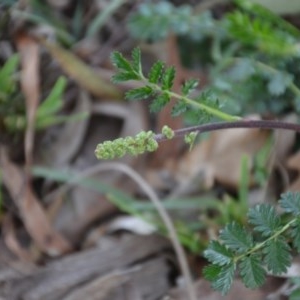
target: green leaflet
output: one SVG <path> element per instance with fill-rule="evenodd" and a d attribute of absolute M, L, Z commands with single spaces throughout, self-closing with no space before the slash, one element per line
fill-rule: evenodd
<path fill-rule="evenodd" d="M 150 83 L 157 84 L 160 82 L 161 77 L 163 73 L 164 65 L 164 63 L 160 61 L 158 61 L 154 63 L 149 72 L 148 77 Z"/>
<path fill-rule="evenodd" d="M 150 112 L 159 112 L 170 100 L 169 94 L 163 93 L 157 96 L 153 99 L 151 104 L 150 107 Z"/>
<path fill-rule="evenodd" d="M 172 66 L 167 68 L 162 76 L 162 90 L 170 90 L 172 88 L 175 76 L 175 68 Z"/>
<path fill-rule="evenodd" d="M 235 222 L 233 222 L 229 224 L 220 232 L 220 238 L 226 246 L 232 250 L 237 252 L 238 253 L 246 252 L 247 251 L 252 247 L 253 247 L 253 237 L 246 230 L 246 229 L 239 224 Z"/>
<path fill-rule="evenodd" d="M 183 83 L 181 91 L 184 96 L 188 96 L 198 85 L 198 80 L 196 79 L 190 79 L 188 80 L 187 80 Z"/>
<path fill-rule="evenodd" d="M 114 66 L 120 70 L 126 71 L 127 72 L 131 72 L 133 70 L 130 63 L 120 52 L 116 51 L 114 51 L 111 56 L 111 60 Z"/>
<path fill-rule="evenodd" d="M 230 263 L 222 268 L 220 272 L 214 281 L 213 280 L 212 286 L 215 290 L 220 291 L 223 296 L 227 294 L 233 282 L 236 266 L 234 263 Z"/>
<path fill-rule="evenodd" d="M 281 195 L 281 199 L 279 201 L 280 206 L 288 213 L 292 213 L 295 216 L 299 216 L 300 214 L 300 194 L 298 193 L 288 192 L 286 193 Z"/>
<path fill-rule="evenodd" d="M 139 48 L 134 48 L 132 51 L 132 65 L 131 63 L 132 68 L 136 73 L 141 74 L 142 74 L 141 59 L 141 52 Z"/>
<path fill-rule="evenodd" d="M 273 240 L 268 241 L 265 247 L 262 252 L 266 255 L 264 260 L 267 267 L 273 274 L 278 275 L 279 275 L 287 271 L 287 267 L 289 267 L 291 263 L 291 256 L 290 252 L 291 250 L 288 244 L 285 240 L 286 239 L 280 237 Z"/>
<path fill-rule="evenodd" d="M 293 240 L 293 246 L 298 252 L 299 254 L 300 250 L 300 220 L 298 219 L 293 225 L 293 227 L 290 233 L 290 235 Z"/>
<path fill-rule="evenodd" d="M 204 251 L 204 255 L 208 260 L 214 264 L 221 266 L 227 265 L 228 264 L 232 262 L 233 254 L 228 248 L 217 241 L 211 241 L 209 245 L 208 249 Z"/>
<path fill-rule="evenodd" d="M 265 281 L 266 274 L 265 270 L 261 264 L 261 257 L 257 255 L 251 255 L 243 258 L 239 264 L 240 274 L 244 283 L 246 287 L 254 289 L 260 287 Z"/>
<path fill-rule="evenodd" d="M 274 207 L 268 204 L 261 204 L 263 205 L 258 205 L 253 208 L 250 209 L 248 213 L 249 223 L 250 223 L 255 226 L 254 227 L 254 231 L 255 230 L 259 232 L 264 236 L 269 236 L 279 229 L 281 225 L 281 221 L 279 217 L 276 213 Z"/>
<path fill-rule="evenodd" d="M 125 95 L 126 99 L 133 100 L 140 100 L 145 99 L 152 95 L 153 94 L 153 90 L 152 88 L 148 86 L 144 86 L 144 87 L 128 90 Z"/>

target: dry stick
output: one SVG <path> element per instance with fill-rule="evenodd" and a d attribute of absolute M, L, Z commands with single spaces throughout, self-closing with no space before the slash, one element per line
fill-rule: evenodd
<path fill-rule="evenodd" d="M 183 275 L 186 282 L 187 291 L 189 300 L 197 300 L 196 293 L 193 284 L 192 276 L 189 268 L 186 256 L 177 236 L 176 231 L 171 219 L 163 205 L 160 202 L 160 201 L 152 187 L 135 171 L 131 168 L 124 164 L 115 162 L 110 162 L 108 163 L 103 163 L 99 165 L 89 168 L 78 176 L 77 176 L 57 190 L 55 193 L 65 191 L 81 179 L 85 177 L 88 177 L 100 172 L 111 170 L 121 171 L 131 178 L 132 180 L 136 182 L 149 198 L 157 210 L 167 229 L 175 252 Z"/>

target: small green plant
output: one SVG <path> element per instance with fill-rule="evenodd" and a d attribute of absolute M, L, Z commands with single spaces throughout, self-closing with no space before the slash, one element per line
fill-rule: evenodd
<path fill-rule="evenodd" d="M 19 62 L 19 58 L 17 54 L 14 54 L 0 69 L 0 121 L 6 133 L 13 133 L 23 131 L 26 126 L 26 120 L 24 100 L 18 88 L 18 83 L 19 83 L 17 70 Z M 80 118 L 84 117 L 84 114 L 78 114 L 70 116 L 61 116 L 57 115 L 63 106 L 63 95 L 67 82 L 64 77 L 59 77 L 48 96 L 38 107 L 36 115 L 36 121 L 35 125 L 37 130 L 43 129 L 52 125 L 61 123 L 67 121 L 77 120 Z"/>
<path fill-rule="evenodd" d="M 212 286 L 223 294 L 227 293 L 233 281 L 236 271 L 239 271 L 245 285 L 250 288 L 256 288 L 264 283 L 266 272 L 261 264 L 262 260 L 271 274 L 280 274 L 286 271 L 291 262 L 291 253 L 290 241 L 296 250 L 300 250 L 300 195 L 288 193 L 283 196 L 279 203 L 286 214 L 294 215 L 290 221 L 277 215 L 273 206 L 264 204 L 251 208 L 248 214 L 248 223 L 254 226 L 253 230 L 247 229 L 237 221 L 229 223 L 221 232 L 219 241 L 212 241 L 204 255 L 212 264 L 205 268 L 205 277 L 212 282 Z M 112 60 L 119 72 L 113 78 L 114 82 L 133 80 L 141 81 L 144 86 L 130 90 L 126 94 L 127 99 L 138 100 L 152 97 L 152 110 L 156 111 L 164 107 L 172 97 L 178 100 L 173 109 L 176 113 L 195 107 L 207 118 L 214 116 L 227 120 L 227 122 L 219 122 L 206 124 L 175 130 L 165 126 L 160 134 L 155 134 L 151 131 L 139 133 L 136 137 L 119 138 L 113 141 L 107 141 L 98 145 L 95 152 L 98 159 L 111 159 L 128 154 L 136 155 L 154 151 L 158 148 L 158 142 L 164 140 L 181 136 L 185 136 L 185 140 L 189 143 L 194 142 L 195 134 L 215 130 L 230 128 L 249 128 L 288 129 L 300 132 L 300 125 L 296 124 L 274 121 L 242 120 L 238 117 L 224 113 L 201 94 L 195 99 L 189 98 L 189 94 L 196 84 L 194 80 L 184 83 L 180 94 L 171 91 L 175 74 L 174 68 L 165 68 L 161 62 L 155 63 L 147 77 L 143 74 L 141 63 L 141 57 L 139 49 L 134 49 L 132 53 L 132 61 L 127 60 L 121 53 L 115 52 L 112 56 Z M 245 181 L 240 191 L 243 209 L 246 207 Z M 205 103 L 198 101 L 202 99 Z M 242 180 L 247 181 L 247 177 Z M 245 160 L 243 164 L 245 169 Z"/>
<path fill-rule="evenodd" d="M 151 131 L 139 133 L 136 137 L 128 137 L 102 143 L 97 146 L 95 153 L 98 159 L 111 159 L 128 154 L 135 155 L 156 150 L 162 140 L 183 137 L 188 144 L 192 145 L 197 134 L 211 131 L 238 128 L 284 129 L 300 132 L 300 124 L 277 121 L 244 119 L 237 116 L 225 107 L 229 98 L 238 93 L 244 98 L 234 98 L 235 105 L 249 97 L 253 97 L 253 91 L 258 94 L 254 96 L 261 103 L 267 96 L 275 102 L 288 98 L 289 107 L 296 108 L 299 100 L 300 90 L 293 81 L 299 75 L 292 65 L 300 59 L 299 45 L 295 42 L 300 35 L 298 29 L 261 7 L 244 0 L 235 0 L 238 10 L 228 13 L 221 21 L 212 20 L 210 26 L 202 27 L 207 31 L 201 38 L 210 35 L 213 39 L 212 59 L 216 64 L 214 77 L 215 81 L 211 86 L 195 95 L 197 80 L 191 79 L 184 82 L 179 93 L 172 91 L 175 74 L 175 67 L 166 67 L 163 62 L 157 61 L 146 75 L 142 68 L 140 49 L 133 49 L 131 61 L 118 52 L 113 52 L 111 59 L 118 72 L 112 77 L 115 83 L 132 80 L 140 82 L 142 86 L 126 92 L 126 98 L 130 100 L 151 99 L 150 112 L 158 112 L 173 99 L 175 103 L 171 112 L 174 117 L 187 112 L 193 114 L 193 119 L 197 121 L 197 125 L 176 130 L 165 127 L 160 134 L 156 134 Z M 244 174 L 239 195 L 242 214 L 241 218 L 232 208 L 233 201 L 229 200 L 226 209 L 232 215 L 223 221 L 227 222 L 233 217 L 234 221 L 229 222 L 220 233 L 218 240 L 211 241 L 204 255 L 210 263 L 204 270 L 205 277 L 212 282 L 212 286 L 224 295 L 229 291 L 235 275 L 239 274 L 246 287 L 257 288 L 263 284 L 268 273 L 276 275 L 285 273 L 291 264 L 292 251 L 300 252 L 300 194 L 288 193 L 282 195 L 279 201 L 283 214 L 279 216 L 274 206 L 267 204 L 256 205 L 246 213 L 247 205 L 247 176 Z M 190 18 L 191 10 L 187 9 L 181 12 L 165 2 L 163 9 L 152 19 L 152 11 L 143 10 L 131 20 L 131 30 L 136 30 L 136 34 L 148 34 L 147 38 L 154 40 L 157 32 L 165 34 L 171 29 L 179 35 L 189 30 L 189 22 L 203 22 L 204 19 Z M 257 180 L 261 183 L 265 178 L 263 165 L 271 147 L 269 143 L 256 157 Z M 162 26 L 161 31 L 151 30 L 150 24 L 157 22 Z M 137 24 L 145 25 L 149 30 L 139 30 Z M 271 111 L 283 111 L 288 106 L 282 106 L 277 110 L 272 108 Z M 237 81 L 239 87 L 232 88 Z M 226 210 L 220 213 L 226 217 Z M 175 19 L 182 23 L 171 22 Z M 244 167 L 247 162 L 243 160 Z"/>
<path fill-rule="evenodd" d="M 161 1 L 157 3 L 147 2 L 142 3 L 136 13 L 131 16 L 128 25 L 130 32 L 134 37 L 144 41 L 156 41 L 166 38 L 170 32 L 178 36 L 178 42 L 182 60 L 185 65 L 191 67 L 197 65 L 203 69 L 209 78 L 209 90 L 214 97 L 226 102 L 226 111 L 234 114 L 255 113 L 270 113 L 281 114 L 289 109 L 298 110 L 300 106 L 300 90 L 295 83 L 299 80 L 300 73 L 296 67 L 299 63 L 300 51 L 298 41 L 300 34 L 299 29 L 260 5 L 247 0 L 233 0 L 234 10 L 224 14 L 221 18 L 215 19 L 210 11 L 202 11 L 198 12 L 188 5 L 176 7 L 167 1 Z"/>
<path fill-rule="evenodd" d="M 229 223 L 220 233 L 219 240 L 211 242 L 204 255 L 212 264 L 204 269 L 204 273 L 205 277 L 212 282 L 213 288 L 225 294 L 229 291 L 236 271 L 240 274 L 245 286 L 252 288 L 256 288 L 260 286 L 264 283 L 267 271 L 275 275 L 283 274 L 291 264 L 291 248 L 300 251 L 300 194 L 288 192 L 282 195 L 279 203 L 285 214 L 284 218 L 278 215 L 273 206 L 266 204 L 258 205 L 248 211 L 248 229 L 235 222 Z"/>

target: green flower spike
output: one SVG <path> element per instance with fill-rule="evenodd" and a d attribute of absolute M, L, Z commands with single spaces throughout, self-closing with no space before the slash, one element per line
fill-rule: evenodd
<path fill-rule="evenodd" d="M 158 146 L 157 142 L 154 138 L 155 134 L 151 131 L 146 132 L 142 131 L 134 137 L 129 136 L 124 138 L 119 138 L 113 141 L 106 141 L 102 143 L 97 145 L 95 152 L 96 157 L 99 159 L 111 159 L 123 157 L 125 154 L 136 155 L 157 150 Z"/>

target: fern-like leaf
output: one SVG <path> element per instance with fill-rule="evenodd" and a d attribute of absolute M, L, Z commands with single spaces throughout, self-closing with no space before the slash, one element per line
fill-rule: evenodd
<path fill-rule="evenodd" d="M 149 82 L 154 84 L 158 84 L 161 78 L 163 71 L 164 67 L 164 63 L 160 61 L 158 61 L 154 63 L 150 70 L 149 75 L 148 73 L 148 78 Z"/>
<path fill-rule="evenodd" d="M 250 209 L 248 215 L 249 219 L 249 223 L 253 224 L 254 226 L 254 230 L 258 231 L 259 232 L 264 236 L 269 236 L 273 234 L 276 230 L 279 230 L 281 223 L 280 217 L 276 214 L 275 209 L 274 207 L 268 204 L 260 204 L 262 205 L 257 205 L 253 208 Z"/>
<path fill-rule="evenodd" d="M 266 272 L 261 264 L 261 257 L 257 255 L 251 255 L 243 258 L 239 264 L 240 274 L 244 283 L 246 287 L 254 289 L 262 285 L 265 281 Z"/>
<path fill-rule="evenodd" d="M 233 222 L 229 224 L 220 232 L 220 238 L 226 246 L 232 250 L 237 252 L 238 253 L 246 252 L 247 251 L 252 247 L 253 247 L 253 239 L 251 235 L 239 224 L 235 222 Z"/>
<path fill-rule="evenodd" d="M 233 254 L 233 252 L 219 242 L 217 241 L 212 241 L 209 245 L 207 250 L 204 251 L 204 256 L 212 263 L 217 265 L 222 266 L 229 264 L 232 262 Z"/>
<path fill-rule="evenodd" d="M 287 271 L 287 269 L 291 264 L 291 259 L 290 248 L 286 241 L 285 242 L 284 238 L 278 237 L 277 239 L 271 240 L 267 242 L 265 248 L 264 246 L 263 252 L 265 256 L 264 260 L 269 271 L 270 270 L 273 274 L 277 275 L 281 274 Z"/>
<path fill-rule="evenodd" d="M 288 213 L 292 213 L 295 216 L 299 216 L 300 214 L 300 194 L 298 193 L 288 192 L 281 195 L 281 199 L 279 201 L 280 206 L 284 209 L 284 211 Z"/>

